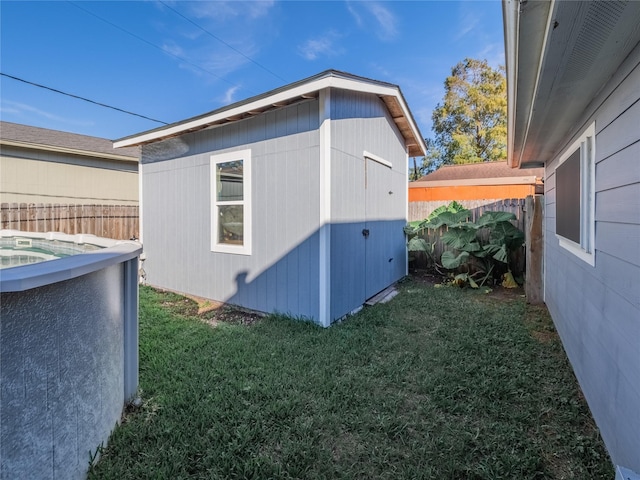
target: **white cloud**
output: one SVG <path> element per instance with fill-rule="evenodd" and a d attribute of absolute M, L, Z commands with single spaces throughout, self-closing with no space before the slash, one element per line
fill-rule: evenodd
<path fill-rule="evenodd" d="M 169 54 L 173 56 L 180 57 L 184 58 L 184 50 L 174 42 L 172 41 L 167 41 L 169 42 L 165 42 L 162 46 L 162 49 Z"/>
<path fill-rule="evenodd" d="M 227 89 L 222 99 L 221 98 L 221 103 L 224 105 L 228 105 L 234 102 L 236 92 L 240 89 L 239 85 Z"/>
<path fill-rule="evenodd" d="M 359 27 L 363 27 L 363 21 L 361 16 L 360 16 L 352 2 L 347 2 L 347 8 L 349 12 L 353 17 L 356 23 Z"/>
<path fill-rule="evenodd" d="M 366 7 L 374 17 L 379 27 L 376 31 L 382 40 L 390 40 L 396 37 L 398 32 L 397 29 L 397 19 L 392 12 L 380 4 L 375 2 L 365 2 L 364 4 Z"/>
<path fill-rule="evenodd" d="M 275 4 L 275 1 L 259 0 L 261 1 L 218 1 L 210 2 L 206 1 L 194 2 L 191 4 L 192 8 L 192 14 L 199 18 L 207 18 L 222 21 L 228 20 L 231 18 L 241 17 L 249 19 L 257 19 L 266 16 Z"/>
<path fill-rule="evenodd" d="M 362 29 L 368 29 L 375 33 L 381 41 L 390 41 L 396 38 L 398 34 L 398 20 L 394 13 L 379 2 L 367 1 L 360 2 L 347 2 L 347 8 L 357 26 Z"/>
<path fill-rule="evenodd" d="M 21 117 L 27 114 L 33 114 L 53 121 L 60 122 L 72 125 L 83 126 L 89 126 L 94 125 L 94 122 L 88 121 L 80 121 L 75 118 L 67 118 L 45 111 L 33 106 L 26 104 L 9 100 L 3 100 L 3 106 L 0 107 L 0 111 L 14 115 L 17 117 Z"/>
<path fill-rule="evenodd" d="M 329 31 L 322 37 L 308 40 L 298 47 L 298 50 L 303 57 L 308 60 L 314 60 L 321 56 L 336 56 L 344 53 L 344 49 L 334 44 L 341 37 L 335 31 Z"/>
<path fill-rule="evenodd" d="M 477 58 L 482 59 L 486 59 L 488 63 L 492 68 L 496 68 L 500 65 L 505 65 L 504 48 L 503 43 L 489 43 L 477 54 Z"/>

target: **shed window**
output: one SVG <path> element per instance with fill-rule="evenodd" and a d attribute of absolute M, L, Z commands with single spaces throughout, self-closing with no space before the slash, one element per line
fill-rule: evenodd
<path fill-rule="evenodd" d="M 211 251 L 251 255 L 251 203 L 250 199 L 251 187 L 251 150 L 240 151 L 211 156 L 212 215 L 211 222 Z"/>
<path fill-rule="evenodd" d="M 570 251 L 591 265 L 595 264 L 594 248 L 595 228 L 594 218 L 595 204 L 594 180 L 595 174 L 595 126 L 593 123 L 566 152 L 561 158 L 555 170 L 556 180 L 556 234 L 562 247 Z"/>

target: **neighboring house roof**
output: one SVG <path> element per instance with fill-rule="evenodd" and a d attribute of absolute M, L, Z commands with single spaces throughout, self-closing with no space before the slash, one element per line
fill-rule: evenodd
<path fill-rule="evenodd" d="M 544 174 L 544 168 L 536 168 L 515 170 L 509 167 L 506 161 L 500 162 L 487 162 L 457 165 L 446 165 L 431 173 L 409 184 L 409 188 L 442 186 L 483 185 L 534 184 L 540 181 Z"/>
<path fill-rule="evenodd" d="M 113 143 L 117 148 L 151 143 L 183 134 L 248 118 L 274 109 L 279 108 L 312 98 L 317 98 L 320 90 L 327 88 L 335 88 L 377 94 L 386 105 L 404 139 L 411 156 L 425 155 L 426 148 L 423 138 L 398 86 L 389 83 L 373 80 L 334 70 L 328 70 L 319 74 L 248 99 L 232 104 L 202 115 L 117 140 Z"/>
<path fill-rule="evenodd" d="M 539 166 L 551 159 L 555 152 L 563 148 L 571 136 L 586 126 L 577 123 L 586 113 L 593 112 L 600 106 L 591 101 L 616 71 L 618 67 L 640 41 L 640 29 L 637 22 L 640 17 L 640 2 L 578 2 L 558 1 L 554 2 L 503 0 L 505 36 L 508 104 L 508 164 L 513 167 Z"/>
<path fill-rule="evenodd" d="M 107 139 L 19 124 L 0 121 L 0 145 L 15 146 L 29 149 L 54 151 L 78 155 L 90 156 L 124 161 L 137 162 L 140 157 L 140 149 L 136 147 L 115 150 L 112 141 Z"/>

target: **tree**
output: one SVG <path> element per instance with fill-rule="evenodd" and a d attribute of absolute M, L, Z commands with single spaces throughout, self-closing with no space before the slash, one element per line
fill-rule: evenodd
<path fill-rule="evenodd" d="M 409 177 L 410 181 L 414 181 L 417 180 L 423 176 L 436 170 L 442 165 L 442 153 L 436 144 L 434 140 L 426 137 L 425 142 L 427 149 L 425 157 L 422 158 L 419 166 L 415 157 L 413 159 L 413 167 Z"/>
<path fill-rule="evenodd" d="M 442 104 L 438 104 L 432 115 L 433 129 L 436 134 L 436 142 L 442 153 L 442 163 L 447 164 L 460 164 L 502 160 L 506 158 L 507 103 L 505 70 L 503 66 L 494 69 L 489 66 L 486 60 L 476 60 L 467 58 L 453 67 L 451 75 L 445 80 L 445 94 Z"/>

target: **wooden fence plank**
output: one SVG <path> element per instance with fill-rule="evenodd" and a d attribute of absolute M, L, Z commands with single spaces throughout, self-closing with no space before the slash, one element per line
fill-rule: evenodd
<path fill-rule="evenodd" d="M 121 239 L 128 239 L 138 235 L 139 227 L 139 207 L 134 205 L 96 205 L 1 203 L 1 228 L 27 231 L 42 232 L 55 231 L 70 234 L 86 233 L 108 238 Z"/>

